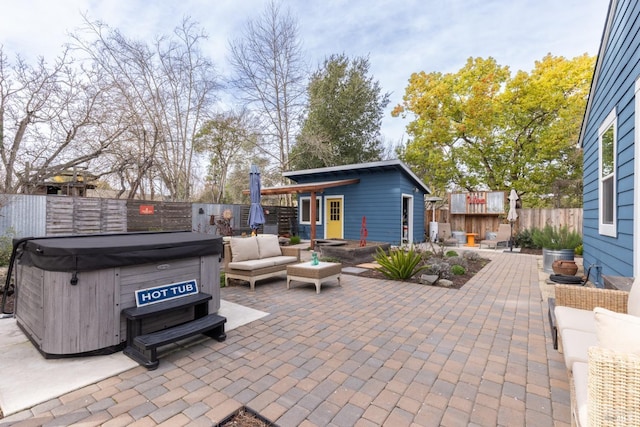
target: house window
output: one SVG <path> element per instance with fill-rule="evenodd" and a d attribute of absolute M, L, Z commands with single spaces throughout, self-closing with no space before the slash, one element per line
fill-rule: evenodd
<path fill-rule="evenodd" d="M 311 197 L 301 197 L 300 200 L 299 216 L 301 224 L 311 224 Z M 321 201 L 322 197 L 316 197 L 316 224 L 321 224 L 321 218 L 322 211 L 321 207 L 322 205 Z"/>
<path fill-rule="evenodd" d="M 599 228 L 600 234 L 616 237 L 616 153 L 617 123 L 616 111 L 614 109 L 607 117 L 600 127 L 598 132 L 599 144 Z"/>
<path fill-rule="evenodd" d="M 341 202 L 339 201 L 331 201 L 330 204 L 330 220 L 333 221 L 339 221 L 341 220 L 340 216 L 341 212 L 340 213 Z"/>

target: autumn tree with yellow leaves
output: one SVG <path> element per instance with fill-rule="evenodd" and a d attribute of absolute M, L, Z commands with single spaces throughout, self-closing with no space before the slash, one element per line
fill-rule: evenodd
<path fill-rule="evenodd" d="M 402 103 L 393 108 L 393 116 L 413 117 L 407 128 L 410 140 L 398 150 L 398 154 L 433 190 L 442 195 L 451 190 L 508 190 L 515 188 L 526 206 L 578 207 L 582 202 L 582 155 L 577 143 L 596 58 L 586 55 L 570 59 L 549 55 L 536 62 L 532 72 L 519 71 L 512 76 L 509 67 L 499 65 L 494 58 L 471 58 L 457 73 L 421 72 L 411 75 Z"/>

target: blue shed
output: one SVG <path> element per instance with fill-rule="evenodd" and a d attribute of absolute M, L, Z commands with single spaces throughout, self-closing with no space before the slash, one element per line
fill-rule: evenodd
<path fill-rule="evenodd" d="M 315 237 L 322 239 L 337 239 L 360 240 L 364 221 L 366 225 L 368 241 L 383 242 L 396 245 L 402 243 L 416 243 L 425 241 L 425 195 L 430 193 L 430 189 L 400 160 L 374 162 L 286 172 L 282 175 L 297 183 L 293 187 L 298 188 L 298 223 L 300 237 L 312 238 L 312 211 L 315 211 Z M 312 205 L 312 199 L 315 199 L 315 210 Z"/>
<path fill-rule="evenodd" d="M 640 167 L 636 166 L 635 158 L 640 159 L 640 133 L 640 18 L 640 3 L 636 0 L 611 0 L 606 20 L 580 136 L 580 143 L 583 149 L 584 177 L 584 224 L 584 267 L 593 266 L 591 280 L 603 285 L 602 275 L 615 276 L 638 276 L 640 266 Z"/>

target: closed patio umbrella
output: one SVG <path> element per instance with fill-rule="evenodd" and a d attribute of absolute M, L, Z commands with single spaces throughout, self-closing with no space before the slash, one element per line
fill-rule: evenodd
<path fill-rule="evenodd" d="M 258 227 L 266 222 L 261 204 L 261 191 L 260 172 L 257 166 L 252 164 L 250 170 L 249 178 L 250 178 L 249 186 L 250 198 L 250 208 L 248 222 L 249 227 L 257 232 Z"/>
<path fill-rule="evenodd" d="M 518 216 L 516 210 L 516 203 L 519 198 L 516 191 L 512 189 L 509 196 L 510 203 L 510 207 L 509 209 L 507 218 L 511 225 L 510 247 L 510 251 L 514 250 L 513 249 L 513 226 Z"/>

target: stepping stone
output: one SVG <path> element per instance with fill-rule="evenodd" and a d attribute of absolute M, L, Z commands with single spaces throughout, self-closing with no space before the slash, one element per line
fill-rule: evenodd
<path fill-rule="evenodd" d="M 368 270 L 366 268 L 352 267 L 344 267 L 342 270 L 342 272 L 346 273 L 355 274 L 359 274 L 364 272 Z"/>
<path fill-rule="evenodd" d="M 379 267 L 381 266 L 377 263 L 365 263 L 361 264 L 358 264 L 357 267 L 368 269 L 374 269 Z"/>

